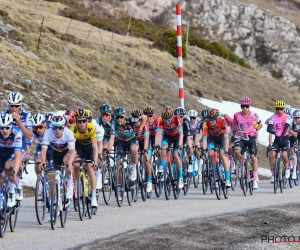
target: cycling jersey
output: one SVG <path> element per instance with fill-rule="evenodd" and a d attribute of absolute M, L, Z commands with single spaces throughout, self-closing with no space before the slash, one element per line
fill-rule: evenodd
<path fill-rule="evenodd" d="M 184 116 L 182 119 L 182 125 L 183 133 L 184 137 L 191 136 L 191 132 L 190 129 L 191 131 L 190 120 L 186 117 L 188 116 Z"/>
<path fill-rule="evenodd" d="M 92 124 L 96 127 L 96 137 L 97 141 L 102 141 L 103 139 L 104 134 L 104 130 L 102 126 L 101 126 L 94 120 L 92 120 Z"/>
<path fill-rule="evenodd" d="M 162 118 L 156 115 L 154 115 L 153 122 L 150 124 L 149 122 L 149 126 L 150 136 L 154 136 L 156 135 L 157 125 L 158 127 L 158 122 L 162 120 Z"/>
<path fill-rule="evenodd" d="M 110 133 L 114 135 L 117 134 L 118 136 L 118 140 L 124 141 L 128 141 L 135 137 L 134 124 L 142 120 L 142 116 L 136 117 L 129 116 L 131 117 L 125 117 L 125 123 L 120 125 L 119 125 L 117 120 L 113 120 Z"/>
<path fill-rule="evenodd" d="M 32 130 L 32 123 L 30 119 L 31 117 L 31 113 L 28 111 L 21 109 L 19 114 L 20 116 L 21 121 L 27 129 Z M 31 146 L 31 140 L 28 140 L 22 133 L 22 147 L 26 152 L 27 150 L 26 144 L 27 145 Z M 13 125 L 19 127 L 19 125 L 15 119 L 13 119 Z M 8 108 L 8 110 L 3 111 L 8 114 L 11 114 L 11 112 Z"/>
<path fill-rule="evenodd" d="M 87 145 L 98 142 L 97 141 L 96 128 L 93 124 L 88 122 L 87 125 L 85 132 L 80 132 L 78 127 L 77 124 L 73 124 L 71 128 L 70 129 L 73 133 L 76 141 L 84 145 Z"/>
<path fill-rule="evenodd" d="M 200 123 L 200 118 L 196 118 L 196 119 L 195 123 L 190 123 L 190 134 L 193 136 L 196 134 L 199 129 Z"/>
<path fill-rule="evenodd" d="M 227 124 L 224 118 L 220 117 L 216 120 L 216 124 L 213 126 L 210 121 L 206 119 L 203 123 L 203 139 L 207 139 L 208 134 L 209 135 L 214 137 L 218 137 L 222 135 L 227 136 L 228 136 L 227 125 Z"/>
<path fill-rule="evenodd" d="M 60 138 L 56 138 L 52 129 L 53 128 L 46 130 L 43 137 L 42 148 L 48 148 L 48 144 L 49 146 L 50 144 L 54 151 L 60 152 L 64 151 L 68 149 L 75 149 L 75 141 L 73 132 L 69 129 L 65 127 L 62 135 Z"/>
<path fill-rule="evenodd" d="M 171 119 L 170 123 L 167 123 L 165 120 L 161 119 L 158 123 L 157 127 L 157 131 L 162 132 L 162 131 L 166 134 L 172 136 L 173 136 L 179 133 L 179 130 L 182 130 L 182 120 L 181 118 L 177 116 L 173 116 Z"/>
<path fill-rule="evenodd" d="M 111 134 L 111 129 L 112 123 L 114 120 L 114 116 L 112 113 L 111 117 L 111 121 L 106 123 L 102 118 L 101 116 L 98 116 L 96 120 L 96 123 L 103 127 L 104 131 L 104 135 L 106 136 L 110 136 Z"/>
<path fill-rule="evenodd" d="M 285 125 L 286 124 L 290 125 L 289 126 L 289 128 L 288 128 L 283 136 L 287 136 L 289 135 L 289 131 L 292 127 L 293 120 L 290 115 L 284 114 L 281 116 L 277 114 L 275 114 L 270 117 L 268 128 L 270 124 L 273 127 L 273 131 L 276 136 L 281 136 L 284 131 Z"/>
<path fill-rule="evenodd" d="M 141 126 L 140 125 L 138 126 L 134 126 L 134 131 L 136 132 L 136 137 L 139 141 L 144 140 L 144 136 L 147 135 L 149 135 L 149 124 L 147 121 L 144 126 L 142 131 L 141 131 L 142 133 L 139 137 L 137 134 L 138 133 Z"/>
<path fill-rule="evenodd" d="M 34 155 L 34 159 L 38 158 L 39 156 L 40 158 L 40 153 L 42 148 L 43 136 L 44 135 L 39 135 L 34 129 L 33 131 L 33 139 L 35 139 L 37 144 L 36 150 Z M 50 145 L 49 144 L 47 152 L 47 156 L 50 156 L 52 152 L 52 149 Z"/>
<path fill-rule="evenodd" d="M 292 125 L 292 130 L 295 132 L 300 133 L 300 124 L 298 124 L 294 119 Z"/>
<path fill-rule="evenodd" d="M 255 122 L 258 124 L 262 123 L 261 122 L 260 118 L 258 117 L 257 113 L 250 111 L 249 115 L 245 116 L 242 115 L 242 112 L 238 112 L 234 114 L 233 123 L 233 125 L 235 125 L 240 129 L 246 132 L 246 134 L 250 136 L 254 136 L 256 135 Z"/>
<path fill-rule="evenodd" d="M 21 131 L 17 126 L 13 125 L 11 129 L 11 133 L 5 140 L 0 132 L 0 156 L 5 152 L 11 152 L 13 155 L 14 151 L 22 151 L 22 135 Z"/>

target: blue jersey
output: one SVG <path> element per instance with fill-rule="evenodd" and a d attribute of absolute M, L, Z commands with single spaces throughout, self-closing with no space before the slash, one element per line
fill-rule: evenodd
<path fill-rule="evenodd" d="M 0 132 L 0 153 L 9 152 L 10 150 L 13 154 L 14 151 L 22 151 L 22 135 L 21 130 L 17 127 L 13 125 L 11 131 L 10 135 L 5 140 Z"/>
<path fill-rule="evenodd" d="M 133 117 L 132 116 L 124 118 L 126 119 L 126 123 L 121 125 L 120 126 L 117 120 L 113 120 L 111 128 L 111 134 L 116 134 L 117 132 L 118 138 L 119 140 L 124 141 L 128 141 L 133 138 L 135 137 L 134 124 L 140 121 L 141 121 L 141 116 L 137 117 Z"/>
<path fill-rule="evenodd" d="M 31 117 L 31 113 L 28 111 L 21 109 L 20 111 L 20 115 L 22 123 L 24 124 L 26 128 L 32 130 L 32 123 L 30 119 Z M 24 135 L 22 133 L 22 146 L 27 152 L 26 145 L 31 145 L 31 140 L 26 139 Z M 13 125 L 19 127 L 19 126 L 15 119 L 13 121 Z M 5 113 L 11 114 L 10 110 L 6 110 Z"/>
<path fill-rule="evenodd" d="M 104 135 L 109 136 L 111 135 L 111 129 L 112 123 L 114 119 L 114 115 L 112 113 L 111 117 L 111 121 L 107 123 L 104 122 L 101 116 L 98 116 L 96 120 L 96 123 L 103 127 L 104 131 Z"/>

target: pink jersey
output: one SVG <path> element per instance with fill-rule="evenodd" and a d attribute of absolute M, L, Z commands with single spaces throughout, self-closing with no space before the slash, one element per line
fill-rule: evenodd
<path fill-rule="evenodd" d="M 242 112 L 238 112 L 234 114 L 233 123 L 235 125 L 240 129 L 244 131 L 245 131 L 248 136 L 255 136 L 256 134 L 256 130 L 254 126 L 254 122 L 261 123 L 260 119 L 257 114 L 251 111 L 250 110 L 250 114 L 248 116 L 244 117 L 242 114 Z"/>
<path fill-rule="evenodd" d="M 224 117 L 230 129 L 231 132 L 232 130 L 232 136 L 235 136 L 236 134 L 236 133 L 233 128 L 233 117 L 232 119 L 229 115 L 225 114 Z"/>
<path fill-rule="evenodd" d="M 284 114 L 281 116 L 277 115 L 279 114 L 275 114 L 270 117 L 269 124 L 273 125 L 273 128 L 275 132 L 276 136 L 281 136 L 284 129 L 286 123 L 288 123 L 290 128 L 292 127 L 293 118 L 289 115 L 288 114 Z M 286 136 L 289 134 L 289 130 L 291 129 L 288 129 L 285 134 L 284 136 Z"/>

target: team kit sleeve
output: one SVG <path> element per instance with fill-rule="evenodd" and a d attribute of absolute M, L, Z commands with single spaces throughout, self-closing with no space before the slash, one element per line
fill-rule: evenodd
<path fill-rule="evenodd" d="M 93 124 L 93 128 L 91 134 L 91 141 L 92 143 L 96 143 L 97 141 L 97 140 L 96 125 L 95 127 Z"/>
<path fill-rule="evenodd" d="M 21 131 L 19 131 L 15 134 L 14 139 L 14 146 L 13 144 L 14 151 L 21 151 L 22 149 L 22 135 Z"/>
<path fill-rule="evenodd" d="M 74 135 L 71 130 L 68 129 L 63 132 L 65 133 L 66 131 L 66 137 L 68 145 L 69 150 L 75 149 L 75 140 Z"/>
<path fill-rule="evenodd" d="M 32 130 L 33 128 L 33 126 L 31 120 L 31 114 L 32 113 L 28 112 L 25 120 L 25 127 L 28 129 Z"/>
<path fill-rule="evenodd" d="M 51 128 L 49 129 L 47 129 L 44 134 L 43 136 L 42 147 L 43 148 L 48 148 L 48 146 L 50 143 L 50 136 Z"/>

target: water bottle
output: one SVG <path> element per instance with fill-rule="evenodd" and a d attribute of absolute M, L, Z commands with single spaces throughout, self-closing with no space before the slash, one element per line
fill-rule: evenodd
<path fill-rule="evenodd" d="M 0 190 L 0 208 L 1 210 L 4 206 L 4 199 L 3 190 Z"/>

